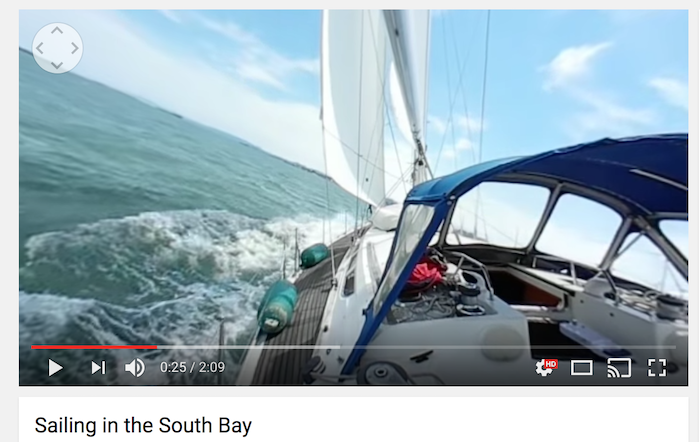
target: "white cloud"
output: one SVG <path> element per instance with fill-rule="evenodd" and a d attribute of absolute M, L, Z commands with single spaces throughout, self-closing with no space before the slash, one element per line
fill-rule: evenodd
<path fill-rule="evenodd" d="M 92 49 L 84 55 L 75 73 L 103 83 L 132 95 L 140 97 L 193 120 L 245 139 L 273 154 L 318 170 L 324 170 L 318 105 L 295 101 L 263 98 L 251 85 L 201 60 L 169 54 L 167 47 L 154 44 L 151 37 L 134 26 L 117 13 L 104 11 L 20 11 L 20 45 L 29 47 L 35 32 L 48 22 L 61 21 L 68 23 L 79 31 L 86 45 Z"/>
<path fill-rule="evenodd" d="M 227 58 L 229 63 L 240 78 L 247 80 L 264 84 L 282 90 L 287 90 L 286 82 L 290 75 L 299 73 L 317 75 L 319 71 L 320 64 L 318 58 L 297 59 L 286 56 L 273 49 L 255 35 L 245 30 L 236 23 L 231 21 L 222 21 L 211 19 L 200 14 L 191 14 L 196 23 L 208 30 L 226 38 L 236 45 L 236 50 Z"/>
<path fill-rule="evenodd" d="M 546 65 L 540 69 L 545 72 L 547 77 L 544 84 L 545 89 L 549 90 L 568 86 L 570 82 L 575 81 L 585 76 L 590 70 L 594 58 L 612 45 L 609 41 L 596 44 L 589 44 L 571 47 L 564 49 Z"/>
<path fill-rule="evenodd" d="M 229 39 L 238 44 L 261 46 L 265 47 L 264 43 L 255 35 L 246 31 L 236 23 L 231 21 L 220 21 L 208 18 L 200 13 L 191 13 L 191 17 L 199 24 L 205 28 Z"/>
<path fill-rule="evenodd" d="M 433 131 L 438 134 L 442 134 L 446 131 L 447 126 L 446 122 L 441 118 L 436 116 L 429 116 L 427 122 L 428 129 Z"/>
<path fill-rule="evenodd" d="M 455 120 L 456 126 L 461 128 L 471 133 L 478 133 L 482 128 L 482 123 L 481 119 L 469 117 L 462 115 L 458 115 Z M 486 130 L 487 126 L 485 120 L 483 124 L 483 129 Z"/>
<path fill-rule="evenodd" d="M 665 101 L 671 105 L 679 107 L 688 111 L 688 83 L 672 78 L 658 77 L 651 79 L 648 83 L 648 85 L 657 91 L 657 92 Z"/>
<path fill-rule="evenodd" d="M 442 175 L 453 172 L 457 169 L 465 167 L 477 161 L 478 146 L 477 142 L 482 126 L 480 119 L 458 114 L 455 114 L 451 120 L 432 115 L 428 116 L 428 129 L 434 132 L 437 136 L 437 144 L 429 145 L 429 160 L 434 172 L 438 175 Z M 483 129 L 487 130 L 488 124 L 484 120 Z"/>
<path fill-rule="evenodd" d="M 543 86 L 546 91 L 563 93 L 573 100 L 579 107 L 571 116 L 562 119 L 567 131 L 574 142 L 589 141 L 593 138 L 604 137 L 617 137 L 635 135 L 653 125 L 658 119 L 655 111 L 647 107 L 632 107 L 622 104 L 619 99 L 595 86 L 591 80 L 594 69 L 595 58 L 602 52 L 612 46 L 612 42 L 595 43 L 566 48 L 559 52 L 548 64 L 541 68 L 545 75 Z"/>
<path fill-rule="evenodd" d="M 656 113 L 652 109 L 646 108 L 634 108 L 625 106 L 618 103 L 611 97 L 597 91 L 581 89 L 571 89 L 570 94 L 581 104 L 582 109 L 574 113 L 568 123 L 568 131 L 576 141 L 590 141 L 591 136 L 617 137 L 635 135 L 642 128 L 653 125 L 657 119 Z"/>
<path fill-rule="evenodd" d="M 174 23 L 201 28 L 227 40 L 226 45 L 220 46 L 212 45 L 209 41 L 206 48 L 208 55 L 224 68 L 235 74 L 242 79 L 261 84 L 280 90 L 288 90 L 288 80 L 294 75 L 298 74 L 319 75 L 319 58 L 297 58 L 289 57 L 272 48 L 256 35 L 248 31 L 234 21 L 213 19 L 200 12 L 160 10 L 161 14 Z"/>
<path fill-rule="evenodd" d="M 462 137 L 457 140 L 455 144 L 455 148 L 457 151 L 461 151 L 468 150 L 473 148 L 473 144 L 472 143 L 469 139 Z"/>
<path fill-rule="evenodd" d="M 433 115 L 428 116 L 428 129 L 435 134 L 434 143 L 428 146 L 428 160 L 436 176 L 442 176 L 473 164 L 478 161 L 478 139 L 482 127 L 481 120 L 477 118 L 467 117 L 461 114 L 455 114 L 452 119 L 447 119 Z M 485 121 L 482 129 L 487 130 L 488 125 Z"/>
<path fill-rule="evenodd" d="M 464 137 L 459 137 L 454 144 L 447 144 L 443 147 L 442 158 L 447 159 L 453 160 L 460 157 L 460 153 L 466 151 L 471 150 L 477 148 L 468 138 Z"/>
<path fill-rule="evenodd" d="M 178 24 L 182 24 L 183 20 L 180 14 L 175 11 L 169 10 L 159 10 L 158 12 L 164 16 L 167 19 L 173 22 Z"/>
<path fill-rule="evenodd" d="M 481 119 L 459 114 L 455 114 L 451 120 L 433 115 L 428 116 L 428 129 L 434 131 L 437 135 L 442 135 L 447 131 L 452 129 L 451 125 L 454 125 L 455 130 L 466 131 L 472 134 L 476 134 L 482 129 Z M 489 127 L 485 120 L 482 128 L 485 130 Z"/>
<path fill-rule="evenodd" d="M 482 129 L 481 119 L 458 114 L 455 114 L 451 120 L 432 115 L 428 116 L 428 129 L 434 131 L 436 134 L 443 135 L 446 131 L 451 130 L 451 125 L 454 125 L 455 130 L 466 131 L 472 134 L 478 133 Z M 488 126 L 485 120 L 482 128 L 486 130 Z"/>

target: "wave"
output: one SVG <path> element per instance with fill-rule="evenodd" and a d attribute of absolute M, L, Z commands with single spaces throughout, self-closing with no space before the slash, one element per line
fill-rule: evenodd
<path fill-rule="evenodd" d="M 265 220 L 252 218 L 224 211 L 189 211 L 156 212 L 80 225 L 71 230 L 45 233 L 31 237 L 26 244 L 27 262 L 20 270 L 20 384 L 55 382 L 45 374 L 45 362 L 51 351 L 28 350 L 32 344 L 169 345 L 214 345 L 218 343 L 219 324 L 225 318 L 235 318 L 227 329 L 228 344 L 247 344 L 254 333 L 257 303 L 269 284 L 279 278 L 286 244 L 293 245 L 296 233 L 301 248 L 323 241 L 342 235 L 355 220 L 342 214 L 327 219 L 311 216 Z M 67 367 L 58 382 L 78 384 L 92 383 L 133 384 L 134 379 L 123 371 L 123 364 L 137 356 L 135 351 L 91 351 L 71 352 L 73 371 Z M 216 350 L 179 350 L 158 350 L 137 353 L 149 366 L 164 361 L 195 360 L 216 360 Z M 173 375 L 166 379 L 156 368 L 148 371 L 140 381 L 147 384 L 212 384 L 214 375 L 200 376 Z M 86 367 L 97 358 L 106 359 L 113 367 L 108 376 L 85 378 Z M 227 361 L 227 382 L 233 382 L 235 373 L 235 361 Z M 287 261 L 288 271 L 294 266 L 290 252 Z"/>

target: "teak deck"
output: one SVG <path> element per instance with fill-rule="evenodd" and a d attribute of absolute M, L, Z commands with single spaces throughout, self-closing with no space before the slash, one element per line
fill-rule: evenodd
<path fill-rule="evenodd" d="M 253 378 L 252 385 L 302 385 L 302 371 L 308 360 L 312 357 L 313 349 L 309 348 L 281 348 L 281 346 L 315 346 L 319 334 L 323 315 L 330 290 L 333 276 L 331 258 L 329 257 L 316 266 L 302 272 L 295 283 L 300 297 L 295 308 L 293 322 L 280 333 L 267 339 L 265 344 L 272 348 L 263 348 Z M 334 260 L 337 266 L 341 261 L 352 245 L 352 236 L 354 232 L 337 240 L 332 246 Z"/>

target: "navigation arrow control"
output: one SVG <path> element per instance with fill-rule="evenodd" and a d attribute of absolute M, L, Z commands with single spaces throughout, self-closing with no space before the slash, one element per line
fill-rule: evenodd
<path fill-rule="evenodd" d="M 77 30 L 65 23 L 50 23 L 41 28 L 34 37 L 31 46 L 34 59 L 40 68 L 51 74 L 63 74 L 72 70 L 78 65 L 82 57 L 84 51 L 83 46 L 83 41 Z"/>
<path fill-rule="evenodd" d="M 91 361 L 91 368 L 93 376 L 96 372 L 100 372 L 104 375 L 106 371 L 106 365 L 105 361 L 101 361 L 101 362 L 102 363 L 98 364 L 93 361 Z"/>
<path fill-rule="evenodd" d="M 49 377 L 53 375 L 63 369 L 63 368 L 64 367 L 57 363 L 50 359 L 48 361 L 48 375 Z"/>

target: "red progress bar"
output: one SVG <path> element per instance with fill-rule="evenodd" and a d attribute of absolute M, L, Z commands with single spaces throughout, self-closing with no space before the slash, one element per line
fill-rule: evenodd
<path fill-rule="evenodd" d="M 138 350 L 157 349 L 157 345 L 32 345 L 30 349 L 59 350 L 100 350 L 123 349 L 134 349 Z"/>

